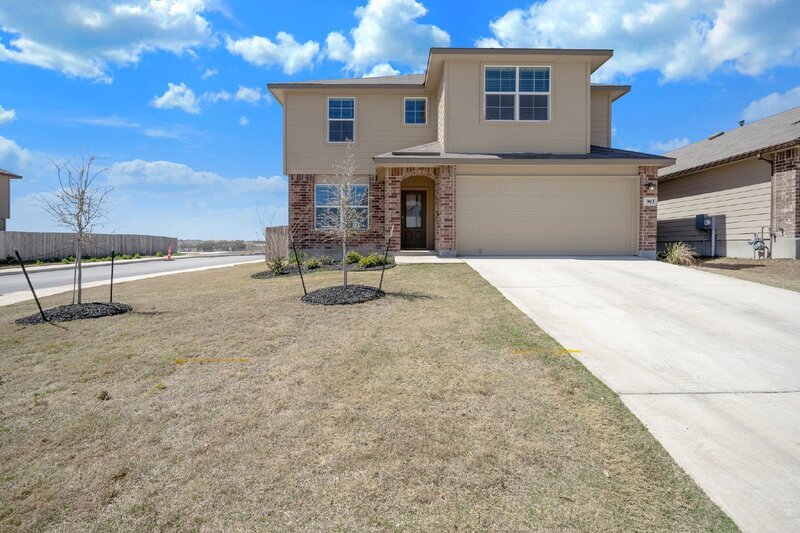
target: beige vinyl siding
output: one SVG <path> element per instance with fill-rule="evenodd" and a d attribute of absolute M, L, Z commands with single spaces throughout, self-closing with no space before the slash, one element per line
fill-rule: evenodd
<path fill-rule="evenodd" d="M 0 177 L 0 219 L 5 219 L 10 218 L 10 178 Z"/>
<path fill-rule="evenodd" d="M 443 68 L 444 74 L 439 87 L 437 105 L 437 139 L 446 152 L 446 123 L 445 119 L 446 115 L 446 95 L 447 85 L 446 81 L 447 71 L 447 64 L 445 64 Z"/>
<path fill-rule="evenodd" d="M 611 109 L 610 96 L 608 92 L 592 91 L 591 98 L 591 144 L 599 146 L 611 147 L 611 130 L 610 125 L 611 121 L 610 116 Z"/>
<path fill-rule="evenodd" d="M 718 216 L 717 229 L 718 241 L 745 241 L 751 238 L 753 233 L 770 224 L 771 210 L 771 168 L 767 162 L 752 158 L 742 161 L 717 167 L 686 176 L 662 181 L 659 185 L 658 228 L 658 242 L 663 243 L 679 241 L 696 242 L 703 240 L 703 233 L 695 229 L 695 216 L 700 213 Z"/>
<path fill-rule="evenodd" d="M 541 61 L 498 58 L 490 61 L 447 61 L 446 75 L 448 112 L 446 116 L 447 150 L 451 152 L 515 152 L 522 151 L 562 153 L 584 153 L 588 151 L 589 93 L 588 68 L 586 61 Z M 550 120 L 545 122 L 525 121 L 502 122 L 484 120 L 483 101 L 483 68 L 488 65 L 511 65 L 515 66 L 534 65 L 551 67 L 551 97 Z"/>
<path fill-rule="evenodd" d="M 436 141 L 437 107 L 430 104 L 436 99 L 417 88 L 397 90 L 364 90 L 330 89 L 289 91 L 286 96 L 285 111 L 285 164 L 284 173 L 289 174 L 319 174 L 330 173 L 334 161 L 343 159 L 346 155 L 346 144 L 331 144 L 327 142 L 327 97 L 354 97 L 356 110 L 354 151 L 358 174 L 372 174 L 376 171 L 371 157 L 379 154 L 430 142 Z M 407 96 L 429 96 L 429 119 L 427 126 L 404 126 L 403 121 L 403 99 Z"/>

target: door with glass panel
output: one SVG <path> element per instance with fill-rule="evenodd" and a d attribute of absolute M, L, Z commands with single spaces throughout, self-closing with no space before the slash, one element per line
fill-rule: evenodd
<path fill-rule="evenodd" d="M 423 249 L 426 247 L 426 213 L 425 207 L 426 195 L 425 191 L 402 191 L 401 198 L 401 248 L 408 249 L 412 249 L 416 248 Z"/>

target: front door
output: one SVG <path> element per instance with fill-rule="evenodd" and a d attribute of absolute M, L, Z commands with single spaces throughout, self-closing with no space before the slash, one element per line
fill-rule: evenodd
<path fill-rule="evenodd" d="M 426 248 L 426 211 L 425 207 L 426 195 L 425 191 L 401 191 L 401 248 L 405 249 Z"/>

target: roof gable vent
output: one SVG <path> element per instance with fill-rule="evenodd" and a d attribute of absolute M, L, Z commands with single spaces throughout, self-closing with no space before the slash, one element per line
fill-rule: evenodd
<path fill-rule="evenodd" d="M 724 135 L 725 132 L 724 131 L 720 131 L 708 137 L 707 140 L 713 140 Z"/>

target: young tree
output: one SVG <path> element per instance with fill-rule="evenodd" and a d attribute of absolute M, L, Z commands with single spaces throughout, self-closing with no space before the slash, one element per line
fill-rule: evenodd
<path fill-rule="evenodd" d="M 349 237 L 365 230 L 368 225 L 368 209 L 364 206 L 368 204 L 368 189 L 366 185 L 357 183 L 355 176 L 356 167 L 351 141 L 347 146 L 347 154 L 344 160 L 335 162 L 333 166 L 333 176 L 323 182 L 326 186 L 323 198 L 317 197 L 316 203 L 322 206 L 319 228 L 333 240 L 341 243 L 343 278 L 343 286 L 348 287 L 347 267 L 346 260 Z"/>
<path fill-rule="evenodd" d="M 43 202 L 43 207 L 58 225 L 67 229 L 74 234 L 76 287 L 73 293 L 73 302 L 81 303 L 82 275 L 82 259 L 85 248 L 89 242 L 95 225 L 105 217 L 104 206 L 111 189 L 107 187 L 96 186 L 95 181 L 106 169 L 96 171 L 92 168 L 97 158 L 93 155 L 84 155 L 76 159 L 53 162 L 57 172 L 59 187 L 51 197 L 46 197 Z"/>

